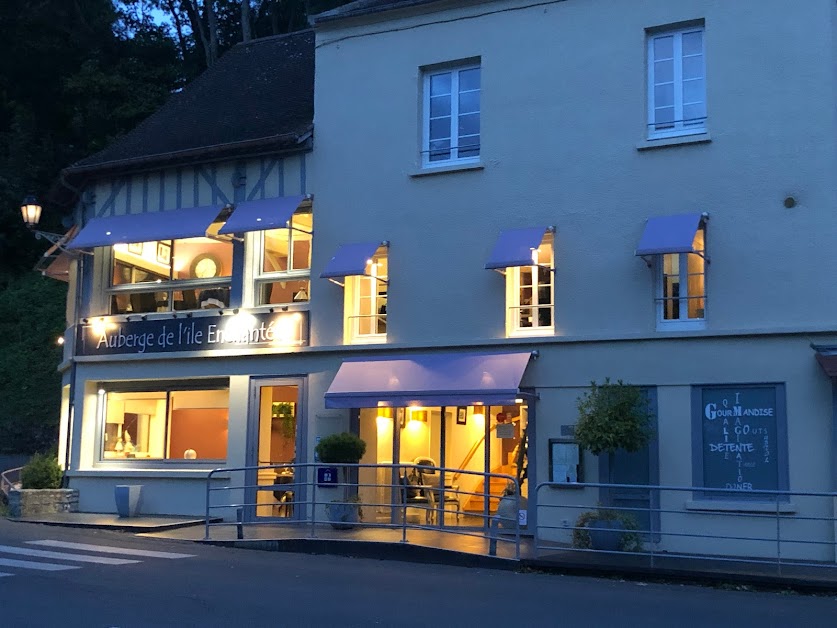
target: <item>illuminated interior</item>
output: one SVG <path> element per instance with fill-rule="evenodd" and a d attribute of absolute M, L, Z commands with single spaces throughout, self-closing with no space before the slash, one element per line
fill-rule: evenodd
<path fill-rule="evenodd" d="M 229 401 L 229 389 L 146 391 L 138 392 L 102 392 L 100 396 L 101 410 L 104 415 L 104 427 L 102 437 L 102 458 L 107 460 L 136 459 L 225 460 L 227 456 Z"/>
<path fill-rule="evenodd" d="M 387 331 L 388 256 L 386 248 L 382 247 L 366 264 L 365 275 L 348 277 L 346 283 L 347 320 L 348 342 L 372 342 L 385 340 Z"/>
<path fill-rule="evenodd" d="M 202 237 L 114 245 L 111 281 L 112 290 L 111 299 L 111 314 L 124 314 L 179 310 L 192 310 L 227 306 L 229 302 L 229 281 L 232 274 L 232 243 Z M 198 281 L 200 285 L 189 288 L 186 282 Z"/>
<path fill-rule="evenodd" d="M 697 253 L 678 253 L 662 255 L 662 320 L 684 320 L 705 318 L 705 259 L 702 255 L 705 251 L 705 229 L 700 227 L 695 235 L 692 246 Z"/>
<path fill-rule="evenodd" d="M 430 487 L 436 507 L 440 508 L 444 499 L 444 516 L 431 516 L 433 525 L 484 526 L 486 517 L 495 513 L 507 481 L 501 478 L 489 478 L 487 485 L 484 473 L 488 472 L 518 477 L 519 468 L 528 464 L 522 438 L 527 422 L 527 405 L 521 404 L 511 406 L 486 406 L 407 408 L 369 408 L 360 410 L 360 436 L 368 443 L 364 463 L 390 464 L 394 461 L 407 464 L 430 461 L 451 471 L 422 474 L 421 485 Z M 401 509 L 387 505 L 400 499 L 398 491 L 393 495 L 391 474 L 387 468 L 361 469 L 361 484 L 372 484 L 359 490 L 362 502 L 377 505 L 371 508 L 379 522 L 396 521 Z M 525 498 L 528 492 L 527 483 L 524 479 L 520 495 Z M 396 485 L 402 480 L 395 477 Z"/>
<path fill-rule="evenodd" d="M 258 463 L 260 467 L 296 462 L 296 443 L 298 427 L 299 389 L 297 385 L 264 385 L 259 388 L 258 453 Z M 262 486 L 274 486 L 273 490 L 258 490 L 256 498 L 256 514 L 260 517 L 292 517 L 295 489 L 293 485 L 295 476 L 293 467 L 278 466 L 274 468 L 262 468 L 258 470 L 257 485 Z"/>
<path fill-rule="evenodd" d="M 509 335 L 524 333 L 551 331 L 554 327 L 554 255 L 553 248 L 554 236 L 548 231 L 537 249 L 532 249 L 532 266 L 515 267 L 507 269 L 507 301 L 508 305 L 507 328 Z"/>
<path fill-rule="evenodd" d="M 272 229 L 261 232 L 262 244 L 262 258 L 260 266 L 260 277 L 257 283 L 257 304 L 284 304 L 307 302 L 310 298 L 310 273 L 313 224 L 312 210 L 308 208 L 299 210 L 292 216 L 290 228 Z"/>

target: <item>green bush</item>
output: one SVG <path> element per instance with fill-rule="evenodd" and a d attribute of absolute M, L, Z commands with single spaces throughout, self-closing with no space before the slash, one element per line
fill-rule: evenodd
<path fill-rule="evenodd" d="M 581 447 L 596 455 L 603 453 L 611 454 L 620 449 L 635 453 L 645 447 L 652 436 L 651 419 L 646 397 L 640 388 L 624 383 L 620 380 L 615 383 L 606 378 L 603 384 L 591 383 L 591 387 L 577 402 L 579 415 L 574 432 L 575 439 Z"/>
<path fill-rule="evenodd" d="M 63 473 L 58 463 L 57 458 L 39 454 L 35 454 L 23 468 L 21 472 L 21 487 L 24 489 L 53 489 L 60 488 Z"/>
<path fill-rule="evenodd" d="M 332 434 L 322 438 L 315 448 L 315 451 L 321 462 L 332 464 L 337 463 L 350 463 L 354 464 L 358 463 L 363 456 L 366 450 L 366 443 L 356 435 L 346 432 L 336 434 Z"/>
<path fill-rule="evenodd" d="M 639 527 L 637 520 L 630 514 L 608 509 L 600 509 L 582 513 L 576 522 L 572 537 L 572 547 L 582 549 L 592 549 L 588 526 L 589 522 L 598 520 L 609 521 L 620 521 L 625 529 L 621 539 L 621 550 L 628 552 L 641 552 L 643 546 L 641 537 L 638 531 Z"/>

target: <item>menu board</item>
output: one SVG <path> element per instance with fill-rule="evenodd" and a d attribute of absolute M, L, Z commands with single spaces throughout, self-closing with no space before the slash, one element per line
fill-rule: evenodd
<path fill-rule="evenodd" d="M 785 410 L 778 408 L 777 386 L 742 386 L 738 387 L 704 387 L 701 392 L 701 413 L 703 480 L 705 487 L 743 491 L 779 489 L 779 467 L 777 459 L 778 427 L 778 415 Z"/>

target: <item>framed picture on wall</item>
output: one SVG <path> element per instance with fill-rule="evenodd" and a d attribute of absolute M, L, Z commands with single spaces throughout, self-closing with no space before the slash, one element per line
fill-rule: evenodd
<path fill-rule="evenodd" d="M 137 243 L 129 243 L 127 246 L 128 252 L 138 255 L 142 255 L 143 249 L 143 242 Z"/>
<path fill-rule="evenodd" d="M 457 407 L 456 423 L 459 425 L 467 425 L 467 407 Z"/>
<path fill-rule="evenodd" d="M 169 265 L 171 260 L 171 245 L 167 242 L 161 242 L 163 241 L 157 243 L 157 251 L 156 258 L 158 263 L 162 264 Z"/>

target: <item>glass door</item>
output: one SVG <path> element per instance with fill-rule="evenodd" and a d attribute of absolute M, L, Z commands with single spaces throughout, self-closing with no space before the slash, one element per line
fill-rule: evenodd
<path fill-rule="evenodd" d="M 255 477 L 256 491 L 255 500 L 248 500 L 248 504 L 256 502 L 256 518 L 299 518 L 303 513 L 295 512 L 294 504 L 298 491 L 295 485 L 295 472 L 291 464 L 297 462 L 300 409 L 300 385 L 272 381 L 258 383 L 256 390 L 256 418 L 257 430 L 256 445 L 258 470 Z M 288 467 L 260 468 L 268 465 L 280 465 L 288 463 Z"/>

